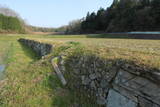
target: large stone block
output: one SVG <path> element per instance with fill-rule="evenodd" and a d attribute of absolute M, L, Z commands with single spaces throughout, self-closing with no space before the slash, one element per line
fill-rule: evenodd
<path fill-rule="evenodd" d="M 148 100 L 141 97 L 138 98 L 139 103 L 139 107 L 160 107 L 159 105 L 155 104 L 152 102 Z"/>
<path fill-rule="evenodd" d="M 128 98 L 133 100 L 133 101 L 138 103 L 137 95 L 135 94 L 133 94 L 135 93 L 131 91 L 126 89 L 126 88 L 121 87 L 113 84 L 113 89 L 120 93 L 122 93 L 120 94 Z"/>
<path fill-rule="evenodd" d="M 107 99 L 107 102 L 106 107 L 137 107 L 137 103 L 131 100 L 117 92 L 112 89 L 110 89 Z"/>
<path fill-rule="evenodd" d="M 148 99 L 153 102 L 160 105 L 160 86 L 159 86 L 156 84 L 155 84 L 147 79 L 137 76 L 122 70 L 120 70 L 119 73 L 118 73 L 114 83 L 119 86 L 131 91 L 135 94 L 139 96 L 141 96 L 147 99 Z"/>

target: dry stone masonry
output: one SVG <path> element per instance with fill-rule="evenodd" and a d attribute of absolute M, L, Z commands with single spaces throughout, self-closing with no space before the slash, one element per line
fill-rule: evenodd
<path fill-rule="evenodd" d="M 65 62 L 61 57 L 59 66 L 65 68 L 63 67 L 69 68 L 70 72 L 62 70 L 64 74 L 67 73 L 66 75 L 72 75 L 68 77 L 72 76 L 74 81 L 78 80 L 81 83 L 77 82 L 75 84 L 72 80 L 71 83 L 74 83 L 75 87 L 80 87 L 89 92 L 90 92 L 91 97 L 96 95 L 97 103 L 101 105 L 105 105 L 107 107 L 160 107 L 160 82 L 158 81 L 160 77 L 160 71 L 155 69 L 148 69 L 132 64 L 128 64 L 124 61 L 117 60 L 113 61 L 107 60 L 106 61 L 95 56 L 86 56 L 76 57 L 74 56 L 69 58 Z M 60 62 L 62 61 L 63 63 Z"/>
<path fill-rule="evenodd" d="M 96 98 L 96 103 L 103 106 L 108 107 L 160 107 L 160 70 L 154 68 L 148 68 L 141 66 L 139 66 L 130 61 L 126 61 L 121 59 L 112 59 L 108 60 L 101 58 L 100 58 L 95 55 L 90 55 L 92 54 L 87 55 L 79 54 L 75 55 L 69 54 L 71 55 L 64 55 L 57 57 L 57 63 L 56 67 L 57 67 L 59 71 L 61 71 L 67 81 L 67 85 L 72 87 L 72 88 L 85 90 L 84 91 L 86 92 L 87 96 L 94 97 Z M 33 40 L 21 39 L 19 41 L 26 45 L 30 47 L 35 51 L 36 51 L 38 55 L 42 56 L 46 55 L 51 52 L 52 48 L 52 45 L 41 43 Z"/>
<path fill-rule="evenodd" d="M 20 42 L 33 49 L 38 55 L 42 57 L 43 56 L 47 55 L 48 54 L 52 51 L 52 45 L 44 43 L 39 42 L 37 41 L 26 39 L 19 39 L 19 43 Z"/>

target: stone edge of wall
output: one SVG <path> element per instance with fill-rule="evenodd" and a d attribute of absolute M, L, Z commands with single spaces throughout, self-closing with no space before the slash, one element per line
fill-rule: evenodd
<path fill-rule="evenodd" d="M 107 74 L 104 74 L 104 72 L 90 72 L 87 74 L 80 74 L 78 70 L 80 69 L 75 69 L 74 68 L 76 64 L 70 66 L 74 69 L 73 76 L 74 75 L 76 74 L 77 78 L 79 78 L 81 84 L 77 84 L 77 85 L 82 86 L 93 94 L 97 97 L 97 103 L 101 105 L 104 105 L 108 107 L 160 107 L 160 84 L 157 84 L 156 81 L 160 80 L 160 76 L 159 72 L 148 73 L 145 77 L 140 75 L 137 71 L 140 69 L 139 68 L 131 69 L 130 65 L 120 66 L 115 65 L 112 69 L 111 67 L 111 72 L 107 72 Z M 42 57 L 43 56 L 49 54 L 52 50 L 52 45 L 44 43 L 41 43 L 37 41 L 26 39 L 19 39 L 20 42 L 28 46 L 33 49 L 36 53 Z M 57 66 L 64 75 L 65 75 L 66 70 L 64 64 L 65 64 L 63 58 L 60 58 L 60 62 L 61 64 Z M 80 68 L 86 67 L 85 68 L 89 71 L 90 70 L 89 66 L 85 66 L 85 64 L 79 64 L 84 66 Z M 97 61 L 95 64 L 100 62 Z M 84 62 L 84 60 L 81 61 Z M 59 56 L 62 57 L 64 56 Z"/>
<path fill-rule="evenodd" d="M 151 72 L 147 71 L 141 72 L 142 69 L 138 67 L 133 67 L 132 65 L 126 64 L 122 65 L 114 64 L 112 68 L 110 68 L 110 72 L 103 72 L 106 70 L 102 69 L 101 70 L 103 71 L 96 71 L 95 65 L 98 65 L 99 63 L 103 64 L 102 63 L 97 61 L 95 63 L 93 59 L 89 59 L 92 62 L 91 64 L 87 65 L 88 61 L 86 64 L 85 61 L 88 60 L 87 58 L 80 58 L 77 63 L 77 59 L 73 58 L 72 61 L 76 59 L 76 63 L 70 64 L 69 64 L 73 71 L 72 71 L 70 75 L 74 76 L 77 78 L 79 78 L 79 82 L 75 83 L 76 87 L 82 87 L 87 91 L 91 92 L 91 95 L 96 96 L 97 100 L 97 103 L 101 105 L 105 105 L 107 107 L 160 107 L 160 84 L 155 81 L 158 81 L 160 77 L 160 72 L 154 71 Z M 68 75 L 68 71 L 66 71 L 65 64 L 65 60 L 63 60 L 63 56 L 60 56 L 59 61 L 59 67 L 61 71 L 65 75 L 66 72 Z M 145 72 L 145 77 L 141 75 Z M 90 73 L 84 73 L 84 72 L 88 71 Z M 85 71 L 83 72 L 83 67 Z"/>
<path fill-rule="evenodd" d="M 53 45 L 45 43 L 43 43 L 33 40 L 20 38 L 18 41 L 23 44 L 33 49 L 36 53 L 38 55 L 41 57 L 46 56 L 44 55 L 50 54 L 53 49 Z"/>

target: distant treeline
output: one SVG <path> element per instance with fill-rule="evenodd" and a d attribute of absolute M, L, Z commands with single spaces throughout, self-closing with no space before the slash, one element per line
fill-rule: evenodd
<path fill-rule="evenodd" d="M 52 32 L 56 34 L 56 33 L 63 34 L 64 34 L 67 28 L 67 26 L 63 26 L 58 28 L 52 28 L 42 27 L 32 26 L 28 25 L 27 27 L 30 31 L 35 32 L 41 32 L 45 33 L 48 32 L 52 33 Z"/>
<path fill-rule="evenodd" d="M 69 24 L 66 29 L 66 33 L 95 33 L 114 32 L 120 32 L 139 31 L 160 31 L 160 0 L 114 0 L 113 4 L 108 8 L 106 9 L 100 8 L 97 12 L 97 13 L 94 12 L 90 13 L 88 12 L 86 17 L 82 19 L 73 21 L 70 23 Z"/>
<path fill-rule="evenodd" d="M 31 26 L 27 26 L 34 32 L 54 32 L 55 30 L 55 28 L 49 28 L 43 27 Z"/>
<path fill-rule="evenodd" d="M 11 32 L 14 33 L 24 33 L 25 31 L 23 27 L 23 23 L 16 17 L 9 16 L 5 16 L 2 14 L 0 14 L 0 32 L 2 33 L 6 32 L 7 33 Z"/>

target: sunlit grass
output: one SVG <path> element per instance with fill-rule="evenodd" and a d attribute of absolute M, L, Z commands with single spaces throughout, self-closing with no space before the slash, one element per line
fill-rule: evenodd
<path fill-rule="evenodd" d="M 0 35 L 0 61 L 7 64 L 7 68 L 5 72 L 6 77 L 5 82 L 0 89 L 0 106 L 9 107 L 21 107 L 25 106 L 32 107 L 70 107 L 79 102 L 80 102 L 76 96 L 76 93 L 67 89 L 62 86 L 60 82 L 57 78 L 53 71 L 53 69 L 50 64 L 50 58 L 43 59 L 40 60 L 38 56 L 29 48 L 21 44 L 17 40 L 20 38 L 24 38 L 35 39 L 35 40 L 52 44 L 56 46 L 66 46 L 66 44 L 79 44 L 89 50 L 101 57 L 105 58 L 114 59 L 125 59 L 134 61 L 137 64 L 146 65 L 144 66 L 160 68 L 160 40 L 141 40 L 129 39 L 93 38 L 89 38 L 85 35 L 76 35 L 78 36 L 71 35 L 67 36 L 61 35 L 62 36 L 56 35 L 15 35 L 9 34 L 11 35 Z M 83 105 L 90 107 L 89 103 L 82 100 L 81 103 L 87 103 Z"/>
<path fill-rule="evenodd" d="M 78 42 L 80 43 L 88 49 L 93 51 L 101 56 L 113 58 L 120 58 L 129 60 L 133 60 L 137 62 L 139 64 L 143 64 L 147 66 L 153 67 L 160 68 L 160 40 L 153 40 L 135 39 L 126 39 L 106 38 L 89 38 L 88 36 L 82 35 L 75 35 L 77 36 L 72 35 L 66 36 L 64 38 L 64 35 L 60 35 L 58 39 L 58 36 L 45 36 L 38 38 L 40 37 L 28 37 L 26 38 L 33 39 L 34 39 L 38 41 L 49 43 L 55 45 L 64 44 L 71 41 Z"/>
<path fill-rule="evenodd" d="M 0 53 L 8 53 L 6 59 L 5 59 L 7 66 L 6 70 L 5 71 L 6 78 L 1 82 L 0 83 L 1 87 L 0 88 L 0 106 L 5 107 L 70 107 L 74 105 L 75 104 L 80 102 L 73 91 L 71 91 L 63 87 L 60 82 L 53 70 L 50 63 L 50 59 L 48 58 L 41 60 L 39 58 L 31 49 L 21 44 L 17 41 L 20 37 L 25 37 L 27 36 L 25 35 L 19 36 L 21 35 L 3 35 L 5 36 L 0 36 L 0 43 L 2 48 L 6 47 L 5 48 L 2 52 L 1 50 Z M 89 103 L 84 101 L 82 104 L 88 106 L 89 107 Z"/>

